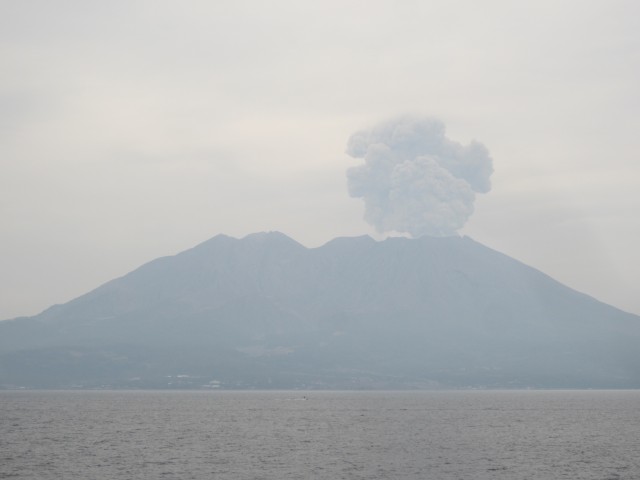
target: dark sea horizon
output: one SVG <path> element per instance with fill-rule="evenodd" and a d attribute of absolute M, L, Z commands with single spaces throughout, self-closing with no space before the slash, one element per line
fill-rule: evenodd
<path fill-rule="evenodd" d="M 45 390 L 1 390 L 0 395 L 0 478 L 23 479 L 303 479 L 559 479 L 639 479 L 640 473 L 640 390 L 462 390 L 440 391 L 332 391 L 304 390 L 287 391 Z"/>

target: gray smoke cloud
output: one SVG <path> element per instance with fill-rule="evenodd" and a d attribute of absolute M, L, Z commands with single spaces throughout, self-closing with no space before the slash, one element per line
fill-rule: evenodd
<path fill-rule="evenodd" d="M 364 199 L 365 205 L 364 219 L 382 233 L 390 231 L 405 232 L 416 238 L 423 235 L 440 236 L 454 235 L 466 222 L 474 210 L 475 193 L 487 193 L 491 189 L 490 177 L 493 171 L 492 160 L 486 147 L 479 142 L 473 141 L 466 146 L 445 137 L 445 125 L 438 119 L 402 117 L 353 134 L 349 139 L 346 152 L 354 158 L 364 158 L 364 165 L 353 167 L 347 170 L 348 188 L 350 196 Z"/>

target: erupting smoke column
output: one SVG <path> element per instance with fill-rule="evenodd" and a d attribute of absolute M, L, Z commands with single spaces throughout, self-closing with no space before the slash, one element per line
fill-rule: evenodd
<path fill-rule="evenodd" d="M 475 140 L 466 146 L 445 137 L 445 124 L 435 119 L 420 119 L 405 117 L 381 124 L 371 129 L 358 132 L 352 135 L 348 142 L 347 153 L 353 157 L 364 158 L 365 165 L 350 168 L 347 172 L 349 194 L 353 197 L 363 197 L 365 204 L 365 219 L 381 233 L 389 231 L 407 232 L 414 237 L 425 235 L 438 236 L 454 235 L 466 222 L 472 213 L 476 192 L 485 193 L 491 189 L 492 160 L 487 149 Z"/>

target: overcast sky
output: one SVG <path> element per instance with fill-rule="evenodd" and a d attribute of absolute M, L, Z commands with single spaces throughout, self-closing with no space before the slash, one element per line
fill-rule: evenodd
<path fill-rule="evenodd" d="M 403 113 L 436 117 L 446 125 L 447 138 L 466 144 L 475 139 L 486 146 L 493 159 L 492 191 L 476 198 L 475 211 L 461 233 L 545 272 L 565 284 L 625 310 L 640 314 L 640 59 L 640 3 L 632 0 L 555 0 L 283 1 L 150 1 L 0 1 L 0 318 L 34 314 L 53 304 L 65 302 L 156 257 L 178 253 L 219 233 L 240 237 L 255 231 L 279 230 L 308 246 L 319 246 L 334 237 L 368 234 L 384 238 L 363 220 L 364 202 L 348 195 L 346 170 L 363 162 L 344 153 L 350 135 Z"/>

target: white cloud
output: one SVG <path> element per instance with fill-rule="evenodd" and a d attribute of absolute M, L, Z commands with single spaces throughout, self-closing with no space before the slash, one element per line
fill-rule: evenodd
<path fill-rule="evenodd" d="M 405 232 L 415 237 L 423 235 L 440 236 L 452 235 L 462 228 L 472 213 L 476 192 L 486 193 L 490 188 L 490 176 L 493 171 L 491 159 L 486 148 L 477 141 L 465 146 L 446 138 L 444 123 L 434 119 L 402 117 L 356 133 L 349 139 L 347 151 L 351 156 L 364 158 L 365 165 L 350 168 L 347 172 L 349 192 L 352 197 L 363 197 L 365 204 L 365 220 L 374 226 L 378 232 Z"/>

